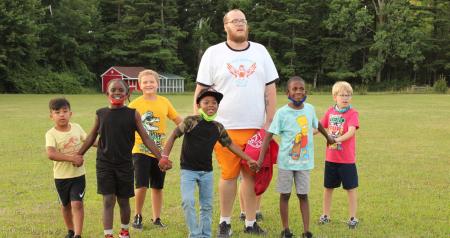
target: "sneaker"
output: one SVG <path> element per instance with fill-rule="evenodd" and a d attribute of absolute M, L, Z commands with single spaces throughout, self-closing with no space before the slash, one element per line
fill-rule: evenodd
<path fill-rule="evenodd" d="M 331 221 L 331 219 L 326 215 L 321 215 L 319 219 L 319 224 L 323 225 L 326 224 L 330 223 Z"/>
<path fill-rule="evenodd" d="M 312 233 L 308 231 L 309 232 L 302 233 L 302 238 L 312 238 L 313 236 L 313 234 Z"/>
<path fill-rule="evenodd" d="M 348 220 L 347 224 L 350 230 L 351 229 L 355 229 L 356 227 L 359 223 L 358 219 L 357 219 L 353 217 L 351 217 L 349 221 Z"/>
<path fill-rule="evenodd" d="M 285 228 L 287 229 L 284 229 L 281 233 L 280 237 L 283 238 L 292 238 L 294 236 L 292 232 L 288 229 L 290 228 Z"/>
<path fill-rule="evenodd" d="M 258 222 L 255 222 L 252 227 L 246 227 L 245 226 L 244 233 L 246 233 L 254 235 L 259 235 L 264 236 L 268 233 L 262 229 L 257 223 Z"/>
<path fill-rule="evenodd" d="M 75 235 L 77 236 L 73 236 L 73 238 L 81 238 L 81 235 Z"/>
<path fill-rule="evenodd" d="M 246 216 L 245 213 L 241 212 L 239 217 L 241 221 L 245 221 Z"/>
<path fill-rule="evenodd" d="M 106 233 L 105 238 L 114 238 L 113 234 L 107 234 Z"/>
<path fill-rule="evenodd" d="M 232 235 L 231 224 L 227 224 L 224 220 L 223 222 L 219 224 L 219 228 L 217 236 L 217 238 L 227 238 L 231 236 Z"/>
<path fill-rule="evenodd" d="M 138 214 L 136 214 L 134 218 L 134 222 L 132 223 L 132 227 L 135 229 L 141 230 L 143 229 L 143 225 L 142 220 L 143 220 L 142 215 Z"/>
<path fill-rule="evenodd" d="M 67 238 L 73 238 L 74 234 L 74 231 L 72 230 L 68 230 L 68 232 L 66 236 L 64 237 Z"/>
<path fill-rule="evenodd" d="M 122 228 L 119 234 L 119 238 L 130 238 L 129 230 Z"/>
<path fill-rule="evenodd" d="M 258 222 L 263 220 L 263 216 L 261 212 L 257 212 L 256 215 L 256 221 L 258 221 Z"/>
<path fill-rule="evenodd" d="M 162 223 L 160 218 L 156 218 L 155 220 L 151 219 L 151 220 L 153 224 L 154 225 L 159 227 L 162 228 L 166 227 L 166 225 Z"/>

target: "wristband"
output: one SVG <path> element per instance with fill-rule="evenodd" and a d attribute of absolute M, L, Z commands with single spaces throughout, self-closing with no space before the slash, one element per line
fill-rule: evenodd
<path fill-rule="evenodd" d="M 169 158 L 169 156 L 167 155 L 161 155 L 161 158 Z"/>

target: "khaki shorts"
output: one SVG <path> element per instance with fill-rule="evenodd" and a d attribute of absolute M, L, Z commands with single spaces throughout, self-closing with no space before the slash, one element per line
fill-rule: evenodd
<path fill-rule="evenodd" d="M 241 158 L 236 155 L 230 151 L 227 147 L 223 147 L 220 143 L 216 143 L 214 149 L 219 166 L 221 169 L 221 179 L 227 180 L 234 179 L 238 177 L 241 169 Z M 239 147 L 240 149 L 244 150 L 245 146 L 247 142 L 259 129 L 236 129 L 232 130 L 226 130 L 231 139 L 233 143 Z"/>
<path fill-rule="evenodd" d="M 310 185 L 310 170 L 301 170 L 297 171 L 289 170 L 278 169 L 277 190 L 279 193 L 286 194 L 291 193 L 293 181 L 295 183 L 296 191 L 297 194 L 307 194 L 309 193 Z"/>

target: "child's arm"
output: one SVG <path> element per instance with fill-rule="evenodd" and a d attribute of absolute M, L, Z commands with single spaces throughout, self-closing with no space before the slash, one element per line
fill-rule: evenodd
<path fill-rule="evenodd" d="M 334 138 L 331 137 L 319 121 L 318 126 L 318 131 L 325 137 L 327 141 L 327 145 L 331 145 L 337 142 Z"/>
<path fill-rule="evenodd" d="M 71 162 L 73 165 L 78 167 L 82 165 L 84 161 L 83 158 L 83 156 L 78 154 L 71 156 L 70 155 L 66 155 L 56 150 L 56 148 L 52 146 L 47 146 L 46 148 L 47 154 L 49 159 L 55 161 L 62 161 Z"/>
<path fill-rule="evenodd" d="M 161 154 L 162 159 L 167 159 L 168 161 L 169 157 L 169 156 L 173 147 L 173 145 L 176 139 L 182 135 L 182 133 L 178 127 L 176 127 L 173 131 L 171 135 L 166 142 L 164 147 L 163 149 L 162 156 Z M 159 163 L 158 165 L 162 171 L 166 171 L 168 169 L 163 166 L 164 165 Z M 171 167 L 171 161 L 169 160 L 169 167 Z"/>
<path fill-rule="evenodd" d="M 251 170 L 256 171 L 258 171 L 259 170 L 258 163 L 255 161 L 241 150 L 240 148 L 233 143 L 231 143 L 227 148 L 236 155 L 245 160 L 246 160 Z"/>
<path fill-rule="evenodd" d="M 99 123 L 98 116 L 96 116 L 93 128 L 92 127 L 91 131 L 80 149 L 78 152 L 79 155 L 84 155 L 89 148 L 93 145 L 97 138 L 98 133 Z"/>
<path fill-rule="evenodd" d="M 269 146 L 269 144 L 273 137 L 273 133 L 266 131 L 266 134 L 264 138 L 263 142 L 261 146 L 258 162 L 257 161 L 259 169 L 262 165 L 264 161 L 265 157 L 265 155 Z"/>
<path fill-rule="evenodd" d="M 356 131 L 356 127 L 354 126 L 349 126 L 348 129 L 348 131 L 341 136 L 334 139 L 335 142 L 343 142 L 349 139 L 354 136 Z"/>
<path fill-rule="evenodd" d="M 138 134 L 140 135 L 144 144 L 152 153 L 156 158 L 159 161 L 161 159 L 161 155 L 159 149 L 155 143 L 155 142 L 150 139 L 145 130 L 143 126 L 141 121 L 141 117 L 138 111 L 135 111 L 135 120 Z"/>
<path fill-rule="evenodd" d="M 183 121 L 182 117 L 178 116 L 174 119 L 173 118 L 173 122 L 177 125 L 178 125 Z"/>

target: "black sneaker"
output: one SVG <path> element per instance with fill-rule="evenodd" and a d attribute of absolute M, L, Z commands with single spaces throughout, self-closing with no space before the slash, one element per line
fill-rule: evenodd
<path fill-rule="evenodd" d="M 258 222 L 255 222 L 252 227 L 246 227 L 245 226 L 244 233 L 246 233 L 254 235 L 259 235 L 264 236 L 268 233 L 262 229 L 257 223 Z"/>
<path fill-rule="evenodd" d="M 241 212 L 239 217 L 241 221 L 245 221 L 246 216 L 245 213 Z"/>
<path fill-rule="evenodd" d="M 81 238 L 81 235 L 76 235 L 74 236 L 72 237 L 74 238 Z"/>
<path fill-rule="evenodd" d="M 290 228 L 285 228 L 287 229 L 284 229 L 281 233 L 280 237 L 283 238 L 292 238 L 294 236 L 292 232 L 288 229 Z"/>
<path fill-rule="evenodd" d="M 231 224 L 227 224 L 224 220 L 223 222 L 219 224 L 219 228 L 217 236 L 217 238 L 228 238 L 232 235 Z"/>
<path fill-rule="evenodd" d="M 64 237 L 67 238 L 73 238 L 74 234 L 74 231 L 72 230 L 68 230 L 68 232 L 66 236 Z"/>
<path fill-rule="evenodd" d="M 152 218 L 151 222 L 152 220 L 153 225 L 157 226 L 161 228 L 167 227 L 166 226 L 166 225 L 162 223 L 160 218 L 156 218 L 154 221 Z"/>
<path fill-rule="evenodd" d="M 141 230 L 143 229 L 143 225 L 142 221 L 143 219 L 141 214 L 136 214 L 134 220 L 133 224 L 132 222 L 132 227 L 135 229 Z"/>
<path fill-rule="evenodd" d="M 312 233 L 308 231 L 309 232 L 302 233 L 302 238 L 312 238 L 313 236 L 313 234 Z"/>
<path fill-rule="evenodd" d="M 258 222 L 263 220 L 263 216 L 261 212 L 257 212 L 256 215 L 256 221 Z"/>

